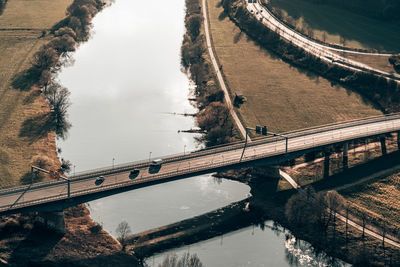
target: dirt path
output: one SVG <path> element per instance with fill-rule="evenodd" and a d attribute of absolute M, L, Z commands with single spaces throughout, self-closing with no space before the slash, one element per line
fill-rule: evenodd
<path fill-rule="evenodd" d="M 231 116 L 236 124 L 243 138 L 247 137 L 246 136 L 246 132 L 245 128 L 241 122 L 235 111 L 231 100 L 225 83 L 218 64 L 213 51 L 211 39 L 210 35 L 208 17 L 206 0 L 202 0 L 204 26 L 206 37 L 207 48 L 218 80 L 221 87 L 224 93 L 224 97 L 226 104 L 230 111 Z M 248 135 L 248 141 L 251 142 L 251 139 Z"/>

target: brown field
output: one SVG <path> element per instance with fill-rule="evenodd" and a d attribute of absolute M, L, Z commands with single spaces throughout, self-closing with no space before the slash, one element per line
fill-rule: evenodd
<path fill-rule="evenodd" d="M 267 125 L 271 130 L 280 132 L 308 127 L 327 123 L 381 114 L 381 112 L 375 109 L 372 105 L 357 94 L 338 86 L 334 86 L 328 81 L 304 70 L 300 70 L 289 65 L 256 44 L 237 28 L 229 19 L 222 15 L 222 7 L 218 7 L 219 0 L 207 0 L 208 6 L 212 37 L 216 52 L 232 94 L 237 91 L 242 91 L 248 101 L 240 106 L 239 112 L 243 121 L 246 126 Z"/>
<path fill-rule="evenodd" d="M 0 29 L 50 29 L 52 26 L 65 17 L 66 8 L 72 3 L 72 0 L 33 0 L 12 0 L 8 2 L 3 14 L 0 17 Z"/>
<path fill-rule="evenodd" d="M 369 182 L 353 189 L 349 189 L 342 192 L 351 203 L 355 206 L 359 213 L 365 213 L 368 221 L 372 221 L 381 226 L 386 225 L 385 227 L 395 232 L 397 228 L 397 235 L 400 228 L 400 220 L 399 216 L 400 212 L 400 172 L 386 178 Z"/>
<path fill-rule="evenodd" d="M 55 134 L 51 133 L 46 137 L 39 139 L 35 139 L 19 137 L 22 124 L 25 120 L 49 111 L 49 107 L 42 96 L 38 97 L 37 90 L 23 91 L 14 89 L 10 84 L 14 76 L 30 66 L 30 59 L 43 43 L 47 42 L 47 38 L 39 38 L 42 30 L 46 30 L 65 17 L 65 10 L 72 0 L 41 0 L 37 1 L 21 0 L 13 0 L 8 3 L 4 12 L 0 17 L 0 145 L 0 188 L 11 186 L 19 184 L 21 178 L 30 168 L 30 164 L 34 158 L 40 156 L 48 159 L 55 168 L 59 165 L 56 153 Z M 35 29 L 33 30 L 14 30 L 16 29 Z"/>

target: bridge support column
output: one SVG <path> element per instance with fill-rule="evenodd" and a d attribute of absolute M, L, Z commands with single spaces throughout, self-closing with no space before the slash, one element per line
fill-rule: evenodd
<path fill-rule="evenodd" d="M 400 151 L 400 132 L 397 132 L 397 142 L 398 148 Z"/>
<path fill-rule="evenodd" d="M 348 169 L 348 144 L 347 141 L 344 145 L 343 150 L 343 167 L 344 169 Z"/>
<path fill-rule="evenodd" d="M 259 190 L 263 193 L 261 194 L 271 193 L 275 193 L 280 179 L 279 166 L 263 166 L 261 167 L 254 167 L 252 171 L 252 175 L 257 186 L 251 188 L 255 188 L 258 192 Z"/>
<path fill-rule="evenodd" d="M 382 155 L 386 155 L 387 154 L 386 141 L 386 137 L 384 136 L 380 136 L 379 140 L 380 139 L 382 154 Z"/>
<path fill-rule="evenodd" d="M 56 211 L 54 212 L 39 212 L 37 215 L 35 222 L 36 224 L 49 230 L 55 231 L 56 232 L 60 234 L 65 234 L 66 232 L 64 217 L 64 211 Z"/>
<path fill-rule="evenodd" d="M 324 151 L 324 175 L 323 177 L 325 178 L 329 177 L 330 169 L 330 157 L 331 153 L 328 149 L 327 151 Z"/>

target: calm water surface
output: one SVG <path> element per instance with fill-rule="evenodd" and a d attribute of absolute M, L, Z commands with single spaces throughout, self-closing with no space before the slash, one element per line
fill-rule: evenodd
<path fill-rule="evenodd" d="M 61 83 L 71 90 L 72 105 L 69 110 L 70 120 L 73 124 L 68 139 L 57 144 L 62 148 L 62 156 L 74 163 L 72 173 L 97 168 L 196 149 L 197 145 L 193 135 L 178 133 L 178 130 L 188 129 L 194 126 L 194 118 L 173 115 L 170 113 L 195 113 L 195 109 L 187 100 L 190 94 L 190 82 L 180 69 L 180 47 L 184 31 L 184 0 L 166 1 L 156 0 L 150 5 L 146 1 L 117 0 L 112 6 L 107 8 L 94 19 L 93 38 L 81 45 L 74 55 L 74 64 L 63 69 L 59 76 Z M 209 174 L 123 193 L 88 203 L 93 218 L 102 224 L 107 231 L 114 236 L 117 224 L 126 219 L 134 233 L 175 222 L 219 208 L 248 196 L 250 189 L 244 184 L 223 179 L 217 181 Z M 293 266 L 285 255 L 287 250 L 284 235 L 277 236 L 268 226 L 264 231 L 250 228 L 231 233 L 226 236 L 195 244 L 189 249 L 199 251 L 200 259 L 208 266 L 273 266 L 267 264 L 272 263 L 276 266 Z M 227 253 L 231 255 L 229 265 L 224 264 Z M 173 250 L 178 252 L 187 248 Z"/>

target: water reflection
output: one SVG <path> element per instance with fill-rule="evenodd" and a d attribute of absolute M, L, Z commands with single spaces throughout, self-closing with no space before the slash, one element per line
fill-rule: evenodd
<path fill-rule="evenodd" d="M 217 237 L 188 246 L 186 246 L 161 253 L 147 259 L 148 266 L 157 266 L 168 254 L 173 253 L 180 255 L 186 252 L 193 254 L 197 254 L 204 266 L 252 266 L 308 266 L 312 267 L 333 266 L 351 266 L 341 261 L 336 260 L 328 256 L 324 253 L 315 251 L 311 245 L 305 241 L 297 240 L 291 236 L 289 232 L 277 224 L 271 221 L 266 221 L 258 226 L 251 226 L 235 231 L 223 236 Z"/>

